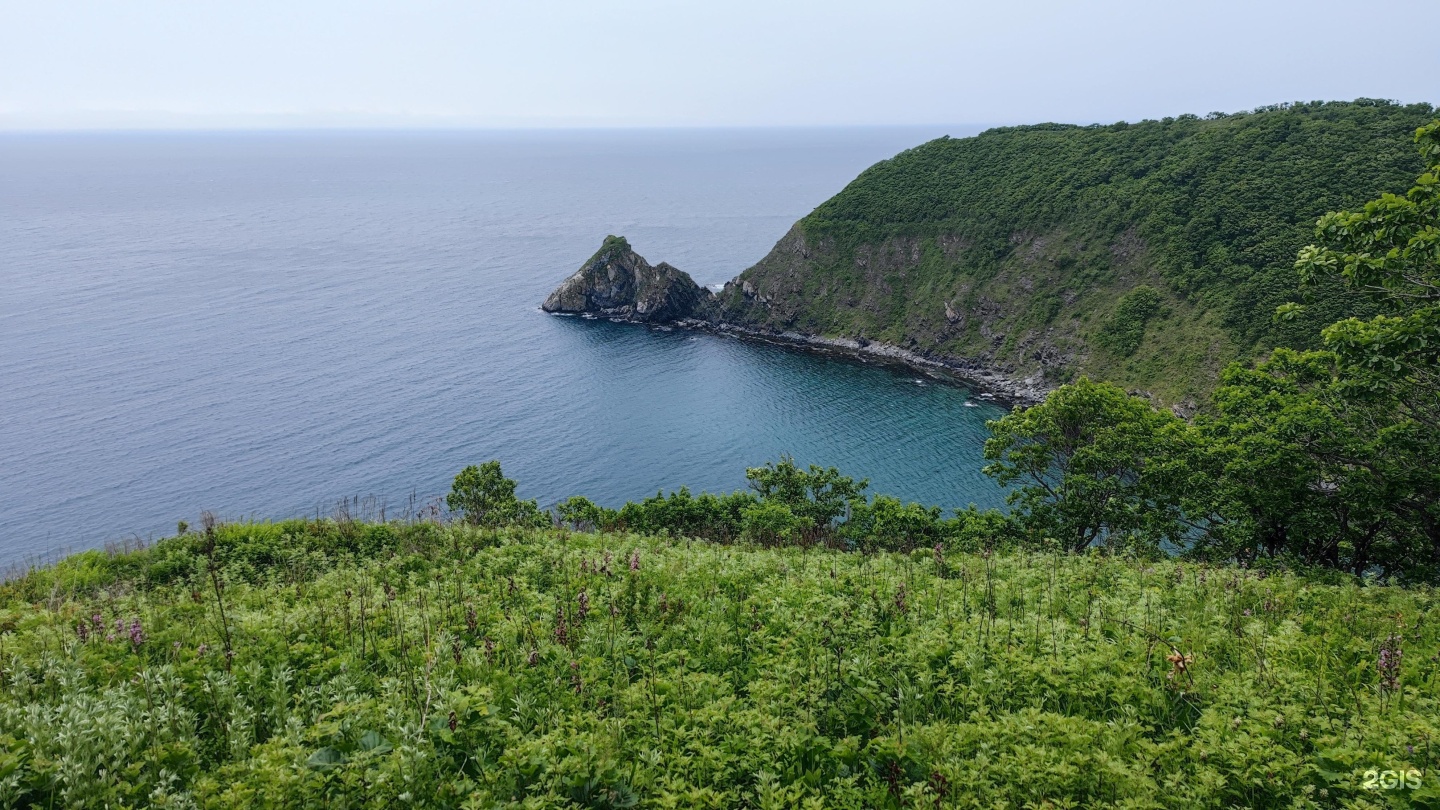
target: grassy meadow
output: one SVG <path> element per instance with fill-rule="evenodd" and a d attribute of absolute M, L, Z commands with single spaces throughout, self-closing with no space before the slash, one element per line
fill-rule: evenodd
<path fill-rule="evenodd" d="M 745 545 L 552 529 L 349 523 L 328 520 L 222 525 L 126 553 L 85 552 L 0 585 L 0 806 L 68 807 L 868 807 L 1440 807 L 1440 611 L 1434 591 L 1288 573 L 1101 555 L 925 548 L 906 554 Z"/>

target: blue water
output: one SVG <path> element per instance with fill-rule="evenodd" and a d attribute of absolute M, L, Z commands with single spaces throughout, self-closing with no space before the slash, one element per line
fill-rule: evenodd
<path fill-rule="evenodd" d="M 577 493 L 611 505 L 680 486 L 717 491 L 744 487 L 743 469 L 787 454 L 872 479 L 872 489 L 947 507 L 1000 504 L 1000 492 L 979 471 L 985 420 L 1000 413 L 994 406 L 966 407 L 969 392 L 910 374 L 728 338 L 543 315 L 537 303 L 612 234 L 624 234 L 651 262 L 670 261 L 706 284 L 721 283 L 761 257 L 789 226 L 870 164 L 944 131 L 940 129 L 531 133 L 33 134 L 0 136 L 0 562 L 164 534 L 207 509 L 229 518 L 329 513 L 338 499 L 371 496 L 393 515 L 439 492 L 463 465 L 499 457 L 522 494 L 547 505 Z"/>

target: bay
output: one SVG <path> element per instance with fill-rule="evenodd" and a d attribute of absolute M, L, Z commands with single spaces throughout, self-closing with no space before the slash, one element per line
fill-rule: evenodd
<path fill-rule="evenodd" d="M 964 389 L 906 372 L 731 338 L 543 315 L 537 303 L 611 234 L 623 234 L 650 262 L 669 261 L 705 284 L 721 283 L 762 257 L 791 224 L 877 160 L 957 128 L 918 129 L 463 132 L 40 133 L 0 135 L 0 564 L 167 533 L 207 508 L 228 519 L 327 514 L 345 497 L 397 513 L 444 490 L 461 467 L 498 457 L 522 494 L 546 506 L 575 493 L 611 505 L 680 487 L 721 492 L 745 486 L 744 469 L 786 454 L 871 479 L 871 490 L 947 507 L 1002 504 L 1001 492 L 980 473 L 984 422 L 1002 412 Z"/>

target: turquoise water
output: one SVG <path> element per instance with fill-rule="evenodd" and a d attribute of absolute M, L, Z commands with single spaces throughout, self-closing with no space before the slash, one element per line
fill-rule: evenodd
<path fill-rule="evenodd" d="M 537 304 L 611 233 L 624 234 L 651 262 L 670 261 L 706 284 L 720 283 L 760 258 L 790 225 L 867 166 L 944 130 L 848 130 L 526 133 L 396 133 L 12 135 L 0 137 L 0 460 L 0 562 L 167 533 L 207 509 L 229 518 L 329 513 L 340 498 L 368 498 L 395 513 L 440 492 L 463 465 L 499 457 L 522 494 L 547 505 L 577 493 L 611 505 L 681 486 L 716 491 L 744 487 L 743 469 L 786 454 L 872 480 L 872 489 L 947 507 L 1000 504 L 1000 491 L 979 472 L 985 421 L 1001 411 L 919 375 L 724 337 L 546 316 Z"/>

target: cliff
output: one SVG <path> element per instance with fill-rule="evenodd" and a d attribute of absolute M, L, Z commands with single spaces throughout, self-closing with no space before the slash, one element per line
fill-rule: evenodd
<path fill-rule="evenodd" d="M 624 237 L 608 236 L 599 250 L 542 303 L 545 312 L 587 314 L 614 319 L 651 323 L 671 322 L 690 316 L 712 296 L 709 291 L 697 285 L 689 275 L 664 262 L 653 266 L 635 252 Z"/>
<path fill-rule="evenodd" d="M 1327 212 L 1357 206 L 1385 191 L 1403 191 L 1421 167 L 1411 142 L 1413 132 L 1435 116 L 1434 107 L 1362 100 L 1278 106 L 1245 113 L 1084 127 L 1052 124 L 995 129 L 971 138 L 935 140 L 876 164 L 794 226 L 761 261 L 738 276 L 717 296 L 713 318 L 748 329 L 887 344 L 923 357 L 982 368 L 1045 389 L 1085 375 L 1148 393 L 1166 405 L 1203 401 L 1226 363 L 1259 355 L 1278 345 L 1313 347 L 1321 327 L 1347 315 L 1368 315 L 1371 305 L 1335 288 L 1317 291 L 1302 320 L 1277 324 L 1274 308 L 1299 296 L 1293 266 L 1298 249 L 1314 240 L 1315 219 Z"/>
<path fill-rule="evenodd" d="M 1409 137 L 1435 115 L 1434 107 L 1363 100 L 1275 106 L 1245 113 L 1087 126 L 1049 124 L 995 129 L 967 139 L 939 138 L 875 165 L 792 227 L 765 257 L 712 296 L 668 264 L 650 268 L 616 237 L 546 301 L 546 309 L 743 331 L 950 367 L 1025 399 L 1081 376 L 1108 380 L 1185 410 L 1206 397 L 1227 362 L 1261 355 L 1273 346 L 1314 346 L 1321 326 L 1348 315 L 1368 315 L 1370 304 L 1336 288 L 1318 290 L 1302 319 L 1276 323 L 1274 308 L 1299 296 L 1293 265 L 1297 250 L 1312 241 L 1317 217 L 1408 186 L 1421 165 Z"/>

